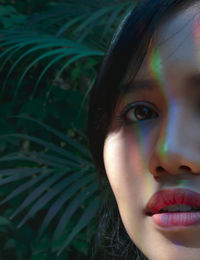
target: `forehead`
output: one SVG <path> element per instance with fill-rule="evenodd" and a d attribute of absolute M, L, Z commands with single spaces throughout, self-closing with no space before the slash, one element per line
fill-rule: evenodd
<path fill-rule="evenodd" d="M 152 78 L 152 74 L 154 74 L 155 70 L 159 71 L 168 76 L 177 78 L 178 75 L 185 75 L 188 73 L 193 73 L 198 71 L 200 67 L 200 60 L 198 61 L 200 51 L 200 2 L 198 2 L 184 9 L 177 11 L 163 19 L 163 20 L 157 29 L 154 34 L 146 56 L 142 65 L 135 79 L 144 79 Z M 184 74 L 180 74 L 181 71 Z"/>

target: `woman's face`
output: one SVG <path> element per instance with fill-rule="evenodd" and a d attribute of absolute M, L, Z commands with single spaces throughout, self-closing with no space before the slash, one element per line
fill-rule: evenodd
<path fill-rule="evenodd" d="M 146 216 L 145 208 L 153 194 L 159 191 L 177 189 L 181 188 L 200 193 L 200 16 L 199 12 L 200 4 L 196 4 L 165 19 L 156 31 L 143 64 L 132 85 L 130 84 L 127 92 L 121 97 L 111 123 L 111 129 L 105 140 L 104 149 L 104 162 L 108 178 L 116 198 L 123 223 L 130 237 L 139 249 L 151 260 L 165 260 L 174 259 L 179 260 L 200 259 L 200 223 L 190 223 L 185 226 L 180 224 L 180 221 L 172 223 L 168 226 L 165 222 L 164 226 L 154 221 L 152 216 Z M 158 202 L 163 199 L 158 197 Z"/>

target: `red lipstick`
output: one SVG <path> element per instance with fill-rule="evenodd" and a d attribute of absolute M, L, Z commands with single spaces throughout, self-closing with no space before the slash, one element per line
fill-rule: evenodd
<path fill-rule="evenodd" d="M 171 189 L 167 190 L 162 190 L 155 193 L 150 199 L 145 209 L 146 215 L 151 216 L 155 224 L 156 224 L 162 227 L 184 226 L 188 226 L 200 223 L 200 194 L 196 192 L 186 189 Z M 162 213 L 159 211 L 168 206 L 173 205 L 177 205 L 175 204 L 180 204 L 199 208 L 199 211 L 194 212 L 190 211 L 182 212 L 166 212 Z"/>

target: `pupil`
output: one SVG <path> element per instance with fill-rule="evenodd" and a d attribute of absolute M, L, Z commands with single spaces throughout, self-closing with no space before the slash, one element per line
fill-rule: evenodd
<path fill-rule="evenodd" d="M 151 115 L 151 113 L 149 109 L 145 107 L 141 106 L 137 108 L 136 108 L 135 112 L 135 116 L 136 116 L 138 120 L 143 120 L 150 117 Z"/>

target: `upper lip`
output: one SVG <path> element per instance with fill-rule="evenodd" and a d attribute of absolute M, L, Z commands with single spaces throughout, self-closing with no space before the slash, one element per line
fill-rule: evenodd
<path fill-rule="evenodd" d="M 181 204 L 187 205 L 189 206 L 200 207 L 200 194 L 196 192 L 192 191 L 188 189 L 183 189 L 179 188 L 181 189 L 173 189 L 161 190 L 155 193 L 149 200 L 145 209 L 145 213 L 148 215 L 152 215 L 157 213 L 163 208 L 170 205 Z"/>

